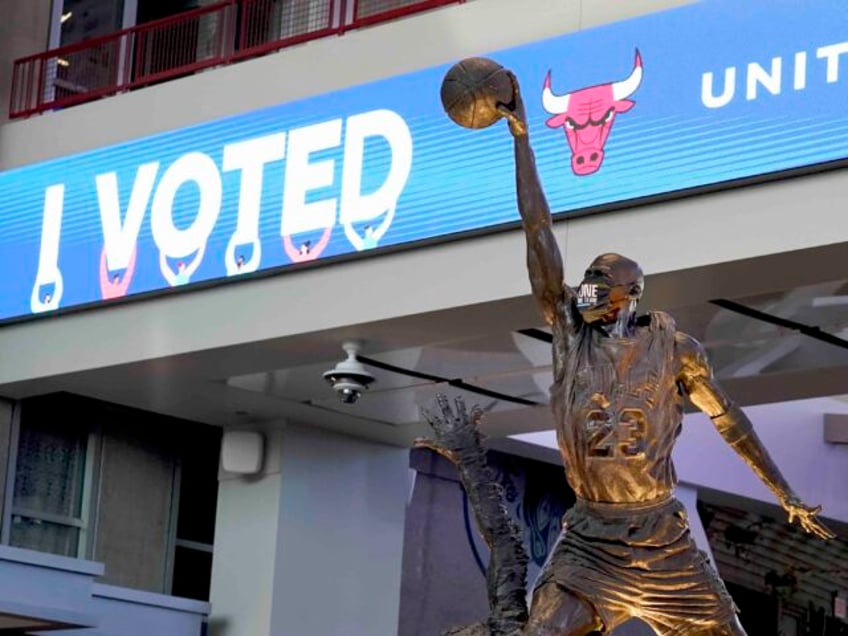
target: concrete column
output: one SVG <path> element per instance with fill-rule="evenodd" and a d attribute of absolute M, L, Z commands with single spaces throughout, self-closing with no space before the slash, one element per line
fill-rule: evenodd
<path fill-rule="evenodd" d="M 243 477 L 221 473 L 218 493 L 210 600 L 212 608 L 210 620 L 210 636 L 270 635 L 271 613 L 273 603 L 277 540 L 280 513 L 282 428 L 267 430 L 263 473 L 257 476 Z"/>
<path fill-rule="evenodd" d="M 317 429 L 288 424 L 268 434 L 265 472 L 254 479 L 223 477 L 219 493 L 212 580 L 212 636 L 319 634 L 326 636 L 368 636 L 397 633 L 405 510 L 409 486 L 408 451 L 338 435 Z"/>
<path fill-rule="evenodd" d="M 16 59 L 46 50 L 50 26 L 50 17 L 52 4 L 50 0 L 8 0 L 2 4 L 0 23 L 0 125 L 8 119 L 12 77 L 13 63 Z"/>

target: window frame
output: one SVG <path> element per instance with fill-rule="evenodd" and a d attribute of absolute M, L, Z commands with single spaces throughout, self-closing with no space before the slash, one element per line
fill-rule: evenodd
<path fill-rule="evenodd" d="M 180 502 L 182 493 L 182 474 L 183 468 L 182 455 L 180 455 L 174 465 L 174 476 L 172 482 L 172 489 L 170 523 L 168 538 L 166 564 L 165 569 L 164 594 L 173 595 L 174 577 L 177 548 L 191 550 L 210 554 L 214 554 L 214 544 L 210 544 L 178 538 L 178 533 Z"/>
<path fill-rule="evenodd" d="M 64 0 L 52 0 L 49 35 L 47 51 L 61 46 L 61 20 L 64 10 Z M 125 29 L 136 25 L 138 0 L 123 0 L 121 29 Z"/>
<path fill-rule="evenodd" d="M 104 443 L 108 418 L 104 419 L 95 402 L 91 404 L 91 410 L 85 414 L 87 422 L 80 436 L 84 441 L 80 448 L 85 454 L 82 476 L 79 517 L 42 511 L 15 505 L 15 487 L 18 475 L 22 422 L 25 403 L 21 400 L 15 400 L 12 404 L 8 441 L 8 456 L 5 473 L 5 484 L 0 483 L 3 492 L 0 498 L 0 545 L 11 546 L 12 523 L 16 516 L 74 528 L 79 532 L 76 544 L 76 554 L 66 557 L 84 560 L 94 559 L 97 553 L 98 523 L 101 504 Z M 159 593 L 173 595 L 175 565 L 178 548 L 214 555 L 214 544 L 178 538 L 178 529 L 182 491 L 185 453 L 192 451 L 190 447 L 181 442 L 172 448 L 173 458 L 168 520 L 163 558 L 165 562 L 161 581 L 157 590 L 149 590 Z M 220 437 L 218 441 L 216 462 L 220 462 Z"/>
<path fill-rule="evenodd" d="M 69 558 L 88 559 L 93 552 L 96 533 L 94 512 L 98 506 L 93 500 L 99 492 L 99 469 L 101 438 L 98 425 L 87 426 L 82 482 L 80 486 L 81 496 L 79 516 L 63 515 L 27 508 L 15 505 L 15 487 L 17 474 L 23 403 L 16 400 L 13 412 L 11 428 L 9 458 L 7 464 L 6 485 L 2 515 L 2 532 L 0 532 L 0 545 L 13 546 L 11 540 L 12 525 L 15 517 L 21 517 L 74 528 L 78 530 L 75 554 Z"/>

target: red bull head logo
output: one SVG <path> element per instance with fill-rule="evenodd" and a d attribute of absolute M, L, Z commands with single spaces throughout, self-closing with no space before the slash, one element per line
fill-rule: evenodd
<path fill-rule="evenodd" d="M 617 114 L 629 111 L 636 103 L 628 98 L 638 89 L 642 78 L 642 59 L 637 49 L 633 69 L 629 77 L 621 81 L 588 87 L 561 95 L 554 94 L 551 87 L 551 71 L 546 76 L 543 92 L 543 108 L 554 117 L 548 118 L 547 125 L 552 128 L 563 127 L 572 153 L 571 166 L 575 175 L 584 176 L 592 174 L 599 170 L 604 158 L 604 147 Z"/>

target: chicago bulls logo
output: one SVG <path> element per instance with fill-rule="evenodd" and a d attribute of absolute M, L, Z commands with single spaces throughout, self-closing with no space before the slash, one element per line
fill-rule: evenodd
<path fill-rule="evenodd" d="M 542 97 L 545 110 L 554 116 L 547 120 L 547 125 L 552 128 L 563 128 L 572 153 L 571 166 L 575 176 L 585 176 L 597 172 L 601 167 L 604 157 L 604 147 L 617 114 L 628 112 L 636 103 L 628 98 L 638 89 L 642 79 L 642 59 L 637 48 L 633 70 L 629 77 L 621 81 L 592 86 L 561 95 L 554 94 L 551 87 L 551 71 L 546 76 Z"/>

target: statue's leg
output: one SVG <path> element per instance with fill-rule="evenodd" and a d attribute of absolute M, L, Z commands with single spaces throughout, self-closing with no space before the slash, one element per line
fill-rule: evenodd
<path fill-rule="evenodd" d="M 552 581 L 536 589 L 534 593 L 529 620 L 523 632 L 523 636 L 585 636 L 590 633 L 603 630 L 603 624 L 596 612 L 587 602 Z"/>

